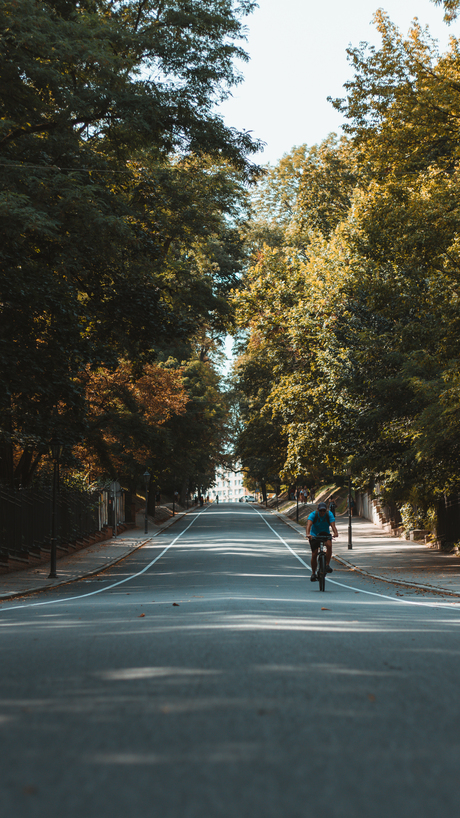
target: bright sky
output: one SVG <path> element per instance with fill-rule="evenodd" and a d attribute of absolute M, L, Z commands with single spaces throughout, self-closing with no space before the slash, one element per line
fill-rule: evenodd
<path fill-rule="evenodd" d="M 350 0 L 322 0 L 258 0 L 260 6 L 247 20 L 249 37 L 246 48 L 251 58 L 250 63 L 241 65 L 246 81 L 234 90 L 233 95 L 221 108 L 228 125 L 247 130 L 268 144 L 256 161 L 274 164 L 295 145 L 316 143 L 340 128 L 341 116 L 327 101 L 328 96 L 343 97 L 342 84 L 351 74 L 346 57 L 347 44 L 357 45 L 364 40 L 379 45 L 379 38 L 371 21 L 376 8 L 382 7 L 403 33 L 407 33 L 412 19 L 417 16 L 421 24 L 429 26 L 431 34 L 440 41 L 441 51 L 446 50 L 450 34 L 460 35 L 460 21 L 448 27 L 443 21 L 443 9 L 426 0 Z"/>

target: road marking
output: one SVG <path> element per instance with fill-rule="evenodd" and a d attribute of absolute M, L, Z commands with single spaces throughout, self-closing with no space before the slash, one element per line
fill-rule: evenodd
<path fill-rule="evenodd" d="M 402 599 L 379 593 L 357 588 L 329 578 L 328 577 L 327 582 L 356 592 L 374 596 L 396 602 L 404 604 L 435 608 L 441 608 L 456 612 L 452 606 L 445 605 L 434 602 L 421 602 Z M 311 571 L 311 566 L 306 563 L 291 547 L 272 527 L 262 513 L 257 508 L 252 508 L 261 517 L 268 527 L 275 535 L 307 569 Z"/>
<path fill-rule="evenodd" d="M 210 507 L 207 507 L 195 515 L 187 527 L 146 566 L 140 571 L 123 579 L 102 588 L 76 596 L 39 602 L 10 606 L 1 608 L 0 612 L 61 603 L 66 603 L 103 593 L 140 576 L 150 569 L 190 528 L 199 516 L 208 511 Z M 452 606 L 444 605 L 433 602 L 419 602 L 402 599 L 379 593 L 357 588 L 329 578 L 327 582 L 346 589 L 398 603 L 434 608 L 440 608 L 455 612 Z M 280 541 L 307 570 L 312 569 L 296 552 L 275 530 L 259 510 L 252 506 L 252 510 L 260 516 L 267 526 Z"/>
<path fill-rule="evenodd" d="M 8 611 L 25 608 L 48 605 L 52 604 L 72 602 L 72 601 L 85 598 L 102 593 L 140 576 L 146 572 L 150 568 L 177 542 L 182 535 L 186 533 L 200 515 L 207 511 L 208 507 L 194 516 L 190 523 L 169 545 L 164 548 L 162 552 L 140 571 L 132 575 L 103 588 L 99 588 L 94 591 L 75 596 L 62 599 L 58 599 L 6 607 L 0 609 L 0 611 Z M 53 590 L 51 586 L 48 590 Z"/>

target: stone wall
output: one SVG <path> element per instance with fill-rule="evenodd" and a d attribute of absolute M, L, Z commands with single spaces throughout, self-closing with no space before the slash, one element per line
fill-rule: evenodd
<path fill-rule="evenodd" d="M 396 507 L 388 505 L 381 505 L 377 499 L 373 499 L 369 491 L 363 492 L 356 492 L 355 495 L 356 508 L 358 515 L 370 520 L 381 529 L 393 536 L 400 536 L 403 530 L 401 524 L 401 518 Z"/>

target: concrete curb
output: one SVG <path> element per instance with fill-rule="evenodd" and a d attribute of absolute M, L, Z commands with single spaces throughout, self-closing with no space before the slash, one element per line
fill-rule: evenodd
<path fill-rule="evenodd" d="M 399 580 L 395 578 L 390 579 L 377 574 L 373 574 L 363 569 L 336 555 L 333 555 L 333 559 L 344 565 L 344 566 L 369 578 L 376 579 L 387 583 L 431 592 L 439 594 L 452 596 L 460 598 L 460 594 L 450 590 L 445 589 L 439 586 L 433 586 L 412 582 L 408 580 Z"/>
<path fill-rule="evenodd" d="M 333 554 L 332 558 L 351 570 L 359 573 L 369 578 L 400 586 L 412 588 L 419 590 L 428 591 L 442 595 L 447 595 L 460 598 L 460 594 L 454 591 L 448 590 L 438 586 L 433 586 L 412 582 L 408 580 L 400 580 L 393 578 L 384 577 L 380 575 L 371 573 L 338 556 Z M 293 522 L 282 513 L 275 510 L 266 509 L 280 518 L 290 527 L 298 533 L 303 532 L 304 527 L 299 524 Z"/>
<path fill-rule="evenodd" d="M 0 594 L 0 602 L 12 599 L 19 598 L 37 593 L 41 591 L 59 587 L 102 573 L 107 569 L 115 565 L 144 546 L 149 541 L 160 534 L 184 516 L 194 510 L 190 509 L 176 514 L 149 536 L 141 541 L 138 545 L 128 550 L 123 554 L 91 571 L 81 574 L 77 574 L 74 576 L 55 583 L 48 583 L 32 588 L 6 594 Z"/>

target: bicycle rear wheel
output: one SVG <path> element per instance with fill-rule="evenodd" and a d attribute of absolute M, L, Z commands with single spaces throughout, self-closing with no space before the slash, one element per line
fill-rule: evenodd
<path fill-rule="evenodd" d="M 318 555 L 318 564 L 317 573 L 319 585 L 319 591 L 325 591 L 326 566 L 326 556 L 323 552 Z"/>

